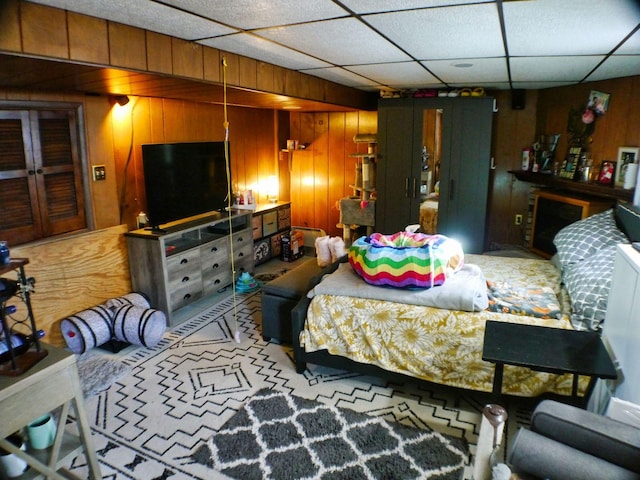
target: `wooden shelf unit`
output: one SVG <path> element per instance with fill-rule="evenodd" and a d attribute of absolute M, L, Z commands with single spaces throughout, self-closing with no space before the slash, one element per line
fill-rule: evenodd
<path fill-rule="evenodd" d="M 281 253 L 282 236 L 291 230 L 291 206 L 290 202 L 278 202 L 269 204 L 259 204 L 253 215 L 252 221 L 253 231 L 254 253 L 254 263 L 257 265 L 275 257 L 279 257 Z"/>
<path fill-rule="evenodd" d="M 509 171 L 519 180 L 539 185 L 548 186 L 558 190 L 562 190 L 590 196 L 608 198 L 619 200 L 632 201 L 634 194 L 634 189 L 627 189 L 617 188 L 607 185 L 602 185 L 595 182 L 584 182 L 566 179 L 549 174 L 525 171 Z"/>

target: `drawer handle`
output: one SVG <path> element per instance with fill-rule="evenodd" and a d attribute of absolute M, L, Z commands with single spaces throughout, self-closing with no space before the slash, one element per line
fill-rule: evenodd
<path fill-rule="evenodd" d="M 241 242 L 245 239 L 242 237 L 238 237 L 237 240 L 237 242 Z"/>
<path fill-rule="evenodd" d="M 244 253 L 240 252 L 238 255 L 238 257 L 243 257 L 244 255 Z"/>
<path fill-rule="evenodd" d="M 185 283 L 189 281 L 191 279 L 187 276 L 186 276 L 182 278 L 182 282 Z"/>
<path fill-rule="evenodd" d="M 183 298 L 185 300 L 189 300 L 187 299 L 191 298 L 191 294 L 187 293 L 188 294 L 185 294 Z"/>
<path fill-rule="evenodd" d="M 215 247 L 212 247 L 210 251 L 213 252 L 217 252 L 218 250 L 218 248 L 214 246 Z"/>
<path fill-rule="evenodd" d="M 181 264 L 185 264 L 188 263 L 189 260 L 185 258 L 183 258 L 180 262 Z"/>
<path fill-rule="evenodd" d="M 218 265 L 217 263 L 213 265 L 212 268 L 213 270 L 217 270 L 215 269 L 219 268 L 219 263 Z"/>
<path fill-rule="evenodd" d="M 216 279 L 214 282 L 215 285 L 217 285 L 221 283 L 221 280 L 220 279 Z"/>

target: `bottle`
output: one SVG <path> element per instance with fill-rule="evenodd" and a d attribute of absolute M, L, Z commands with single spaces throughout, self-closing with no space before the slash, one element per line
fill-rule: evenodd
<path fill-rule="evenodd" d="M 0 241 L 0 265 L 8 265 L 10 262 L 10 253 L 7 242 L 5 241 Z"/>

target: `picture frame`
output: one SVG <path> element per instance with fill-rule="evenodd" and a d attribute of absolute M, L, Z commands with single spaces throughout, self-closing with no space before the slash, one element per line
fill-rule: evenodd
<path fill-rule="evenodd" d="M 575 179 L 579 163 L 580 157 L 582 153 L 582 147 L 578 146 L 573 146 L 569 148 L 569 152 L 564 160 L 558 173 L 561 178 L 569 179 L 571 180 Z"/>
<path fill-rule="evenodd" d="M 613 186 L 616 169 L 616 162 L 606 160 L 601 163 L 597 183 L 604 185 L 609 185 Z"/>
<path fill-rule="evenodd" d="M 615 179 L 614 183 L 615 187 L 623 188 L 625 180 L 625 176 L 628 163 L 637 163 L 640 159 L 640 147 L 618 147 L 618 154 L 616 166 Z"/>
<path fill-rule="evenodd" d="M 609 104 L 610 94 L 601 92 L 595 90 L 591 90 L 589 96 L 587 103 L 588 107 L 594 111 L 598 115 L 602 115 L 606 113 Z"/>

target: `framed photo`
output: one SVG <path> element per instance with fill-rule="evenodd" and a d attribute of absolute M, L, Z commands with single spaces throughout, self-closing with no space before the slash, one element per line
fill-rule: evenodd
<path fill-rule="evenodd" d="M 587 104 L 589 108 L 596 112 L 597 115 L 603 115 L 607 110 L 610 98 L 610 94 L 605 93 L 594 90 L 591 90 Z"/>
<path fill-rule="evenodd" d="M 620 187 L 621 189 L 624 185 L 625 176 L 628 164 L 633 163 L 638 163 L 640 155 L 640 147 L 619 147 L 618 152 L 618 156 L 615 177 L 615 187 Z"/>
<path fill-rule="evenodd" d="M 598 178 L 598 183 L 604 185 L 613 185 L 614 181 L 616 162 L 606 160 L 601 163 Z"/>
<path fill-rule="evenodd" d="M 575 179 L 578 167 L 580 157 L 582 152 L 582 147 L 569 147 L 569 152 L 567 156 L 564 160 L 558 173 L 561 178 L 570 179 L 572 180 Z"/>

